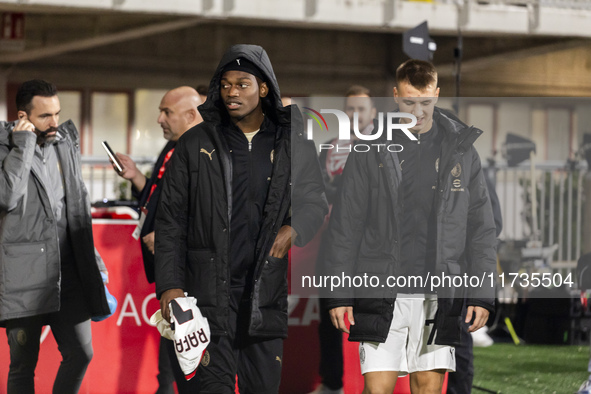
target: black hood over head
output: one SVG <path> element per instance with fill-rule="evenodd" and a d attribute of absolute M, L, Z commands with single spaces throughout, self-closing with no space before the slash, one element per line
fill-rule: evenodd
<path fill-rule="evenodd" d="M 264 114 L 276 122 L 283 124 L 289 124 L 291 119 L 290 109 L 283 106 L 281 102 L 281 96 L 278 84 L 272 66 L 271 62 L 266 52 L 260 45 L 239 44 L 233 46 L 226 51 L 216 69 L 210 83 L 206 102 L 197 108 L 205 121 L 209 121 L 218 122 L 227 117 L 227 111 L 221 99 L 220 90 L 220 82 L 225 66 L 239 58 L 246 59 L 254 64 L 262 73 L 269 89 L 269 94 L 262 101 Z"/>

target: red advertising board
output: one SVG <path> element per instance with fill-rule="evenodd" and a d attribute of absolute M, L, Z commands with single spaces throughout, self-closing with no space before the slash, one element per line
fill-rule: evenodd
<path fill-rule="evenodd" d="M 149 285 L 144 274 L 139 243 L 132 238 L 131 234 L 136 225 L 134 221 L 99 219 L 93 221 L 93 227 L 96 247 L 108 266 L 109 272 L 109 291 L 119 300 L 115 314 L 106 320 L 92 323 L 94 356 L 81 387 L 80 394 L 153 394 L 157 388 L 157 360 L 159 341 L 159 332 L 149 324 L 149 317 L 160 307 L 154 293 L 154 285 Z M 317 327 L 319 315 L 317 298 L 303 298 L 293 295 L 290 299 L 289 326 L 289 338 L 285 340 L 281 394 L 306 394 L 319 383 L 318 370 L 318 342 Z M 44 327 L 42 341 L 35 379 L 36 392 L 40 394 L 51 393 L 51 389 L 61 358 L 49 327 Z M 356 343 L 349 343 L 344 336 L 345 380 L 345 393 L 357 393 L 363 390 L 363 381 L 360 371 Z M 9 352 L 4 329 L 0 337 L 0 393 L 5 392 L 9 365 Z M 293 253 L 308 253 L 310 258 L 296 259 L 314 265 L 315 246 L 311 245 L 312 250 L 293 249 Z M 400 379 L 396 393 L 409 393 L 407 379 Z"/>

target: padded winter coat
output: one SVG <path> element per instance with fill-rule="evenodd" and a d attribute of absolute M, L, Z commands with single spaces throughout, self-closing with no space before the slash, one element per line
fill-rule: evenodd
<path fill-rule="evenodd" d="M 465 125 L 451 114 L 436 108 L 434 114 L 434 120 L 444 135 L 438 167 L 438 185 L 435 195 L 434 208 L 436 215 L 436 255 L 435 270 L 429 275 L 468 276 L 475 275 L 486 279 L 481 287 L 441 287 L 437 289 L 438 305 L 435 344 L 452 345 L 460 344 L 460 331 L 462 305 L 466 297 L 468 305 L 480 306 L 492 311 L 494 307 L 494 283 L 490 278 L 496 271 L 496 249 L 495 224 L 479 157 L 473 143 L 483 131 Z M 401 198 L 398 193 L 402 175 L 397 154 L 390 153 L 383 147 L 374 146 L 369 152 L 352 152 L 343 172 L 341 189 L 331 213 L 328 232 L 328 250 L 325 270 L 329 275 L 360 275 L 377 276 L 384 285 L 388 277 L 400 274 Z M 385 342 L 393 316 L 396 288 L 386 286 L 377 288 L 340 288 L 324 295 L 330 298 L 327 303 L 328 307 L 352 306 L 355 323 L 351 328 L 350 340 Z M 388 144 L 385 137 L 377 143 Z"/>
<path fill-rule="evenodd" d="M 156 219 L 155 251 L 156 291 L 159 298 L 165 290 L 179 288 L 197 298 L 198 306 L 210 324 L 212 335 L 226 335 L 229 326 L 230 274 L 230 227 L 232 211 L 232 161 L 221 123 L 226 110 L 220 98 L 220 81 L 224 66 L 240 57 L 250 60 L 265 74 L 269 92 L 263 103 L 266 117 L 274 123 L 276 132 L 272 174 L 264 207 L 260 234 L 257 239 L 253 282 L 247 287 L 252 288 L 250 317 L 248 331 L 251 336 L 270 338 L 285 338 L 287 334 L 287 281 L 288 259 L 268 256 L 281 225 L 288 224 L 297 232 L 296 244 L 301 247 L 312 238 L 320 227 L 328 210 L 320 168 L 313 144 L 304 137 L 302 119 L 298 110 L 282 106 L 277 82 L 267 54 L 261 47 L 252 45 L 236 45 L 221 61 L 211 82 L 207 100 L 199 109 L 204 121 L 186 132 L 179 140 L 172 158 L 163 178 L 162 192 Z"/>
<path fill-rule="evenodd" d="M 47 192 L 32 165 L 36 142 L 36 135 L 28 131 L 11 132 L 15 123 L 0 122 L 0 324 L 7 320 L 44 314 L 58 311 L 60 306 L 60 260 L 57 225 Z M 78 131 L 71 120 L 59 125 L 56 143 L 58 156 L 65 183 L 66 210 L 74 262 L 89 309 L 92 317 L 110 314 L 100 270 L 105 270 L 104 263 L 94 248 L 89 198 L 82 179 Z"/>

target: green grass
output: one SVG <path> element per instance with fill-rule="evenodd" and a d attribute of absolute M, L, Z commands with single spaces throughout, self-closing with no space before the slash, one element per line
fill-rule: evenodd
<path fill-rule="evenodd" d="M 576 392 L 583 381 L 588 378 L 587 366 L 589 361 L 589 346 L 558 346 L 524 345 L 517 346 L 503 343 L 484 348 L 474 348 L 474 365 L 475 373 L 473 385 L 498 393 L 509 394 L 539 394 L 543 393 L 572 394 Z M 486 391 L 479 390 L 474 387 L 473 394 L 485 393 Z"/>

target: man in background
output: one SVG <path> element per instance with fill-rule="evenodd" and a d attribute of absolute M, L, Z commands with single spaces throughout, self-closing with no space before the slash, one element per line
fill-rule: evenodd
<path fill-rule="evenodd" d="M 163 131 L 163 138 L 168 141 L 157 160 L 149 178 L 141 173 L 134 162 L 129 156 L 120 153 L 116 153 L 123 166 L 123 171 L 118 172 L 119 176 L 132 182 L 132 194 L 138 201 L 141 208 L 141 217 L 140 224 L 134 233 L 137 239 L 141 238 L 141 248 L 146 276 L 149 283 L 154 283 L 154 242 L 155 218 L 161 190 L 159 186 L 179 138 L 188 130 L 201 122 L 202 118 L 197 109 L 202 102 L 200 97 L 196 90 L 187 86 L 182 86 L 171 90 L 164 95 L 159 106 L 160 113 L 157 120 Z M 174 352 L 173 342 L 161 337 L 159 357 L 159 373 L 158 377 L 159 387 L 157 394 L 170 394 L 174 393 L 172 385 L 173 373 L 179 387 L 186 383 Z"/>
<path fill-rule="evenodd" d="M 399 124 L 408 124 L 407 134 L 398 129 L 391 141 L 383 134 L 378 143 L 400 145 L 404 149 L 395 151 L 377 150 L 351 153 L 344 171 L 341 189 L 333 209 L 328 232 L 330 242 L 327 257 L 328 274 L 351 276 L 369 272 L 382 281 L 382 287 L 357 289 L 337 288 L 328 302 L 334 326 L 350 334 L 349 340 L 359 342 L 360 364 L 365 386 L 364 393 L 392 393 L 398 377 L 410 374 L 411 393 L 441 393 L 445 372 L 455 370 L 454 346 L 460 345 L 461 322 L 470 323 L 469 332 L 476 331 L 486 323 L 490 311 L 494 310 L 494 288 L 430 288 L 426 279 L 433 274 L 482 276 L 496 271 L 495 238 L 495 225 L 479 157 L 473 144 L 482 131 L 466 125 L 450 113 L 435 106 L 439 95 L 437 72 L 432 64 L 418 60 L 408 60 L 397 69 L 394 97 L 401 113 L 413 116 L 399 119 Z M 385 286 L 387 277 L 415 279 L 397 283 L 399 287 Z M 464 301 L 467 305 L 465 319 L 461 312 Z M 345 323 L 345 315 L 350 324 L 350 330 Z"/>
<path fill-rule="evenodd" d="M 71 120 L 59 125 L 60 103 L 55 85 L 42 80 L 30 80 L 22 84 L 18 90 L 16 100 L 19 120 L 11 123 L 0 122 L 0 269 L 2 276 L 0 286 L 0 325 L 5 327 L 10 348 L 10 365 L 7 389 L 8 394 L 34 394 L 34 376 L 39 354 L 41 330 L 44 325 L 50 326 L 63 359 L 53 385 L 53 393 L 77 393 L 93 355 L 90 317 L 110 315 L 100 270 L 106 274 L 106 267 L 94 248 L 89 199 L 81 174 L 79 133 Z"/>

